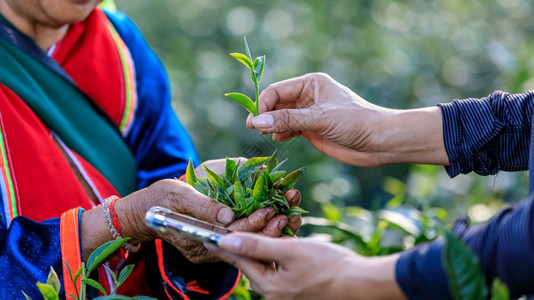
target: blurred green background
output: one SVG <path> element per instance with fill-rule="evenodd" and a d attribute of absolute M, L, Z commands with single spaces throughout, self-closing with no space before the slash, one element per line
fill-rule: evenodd
<path fill-rule="evenodd" d="M 516 202 L 527 195 L 526 173 L 500 173 L 496 176 L 482 177 L 472 174 L 449 179 L 442 167 L 397 165 L 380 168 L 358 168 L 346 166 L 319 153 L 306 140 L 300 139 L 280 144 L 245 127 L 246 110 L 222 96 L 226 92 L 242 92 L 252 96 L 253 90 L 249 75 L 243 66 L 227 54 L 231 52 L 244 52 L 243 35 L 247 37 L 253 56 L 267 55 L 262 88 L 270 83 L 311 72 L 325 72 L 369 101 L 382 106 L 401 109 L 429 106 L 464 98 L 480 98 L 500 89 L 509 92 L 522 92 L 534 86 L 534 45 L 530 37 L 534 32 L 534 4 L 530 0 L 444 1 L 397 1 L 385 0 L 363 1 L 344 0 L 332 1 L 317 0 L 269 1 L 247 0 L 116 0 L 117 7 L 133 19 L 166 66 L 172 85 L 174 108 L 191 135 L 202 160 L 250 154 L 251 148 L 270 156 L 275 146 L 289 162 L 285 166 L 288 171 L 304 165 L 311 165 L 309 173 L 299 184 L 303 197 L 302 207 L 310 211 L 309 216 L 324 217 L 329 220 L 345 221 L 347 213 L 357 206 L 373 210 L 383 207 L 387 203 L 393 207 L 403 203 L 428 212 L 433 207 L 444 208 L 432 211 L 449 224 L 456 216 L 469 215 L 473 221 L 484 221 L 507 202 Z M 303 234 L 309 234 L 311 229 L 303 228 Z"/>

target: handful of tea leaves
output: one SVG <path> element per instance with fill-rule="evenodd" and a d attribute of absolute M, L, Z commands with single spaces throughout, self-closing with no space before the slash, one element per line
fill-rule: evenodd
<path fill-rule="evenodd" d="M 279 162 L 279 156 L 276 150 L 271 157 L 252 157 L 240 166 L 233 160 L 226 158 L 225 174 L 218 174 L 207 166 L 203 165 L 209 177 L 197 177 L 190 159 L 186 172 L 186 182 L 194 187 L 197 191 L 208 196 L 212 199 L 228 206 L 235 212 L 236 219 L 245 218 L 260 208 L 273 207 L 277 214 L 284 214 L 288 216 L 298 215 L 308 212 L 299 207 L 291 207 L 283 195 L 295 186 L 298 181 L 306 172 L 309 167 L 302 167 L 288 174 L 279 168 L 286 160 Z M 294 235 L 287 226 L 282 233 L 288 235 Z"/>

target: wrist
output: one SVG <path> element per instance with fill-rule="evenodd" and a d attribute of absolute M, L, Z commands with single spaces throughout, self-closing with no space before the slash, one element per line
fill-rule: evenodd
<path fill-rule="evenodd" d="M 395 268 L 399 255 L 392 255 L 376 257 L 361 257 L 355 256 L 347 259 L 349 260 L 345 265 L 343 271 L 338 273 L 337 286 L 335 290 L 340 292 L 339 298 L 342 299 L 352 298 L 377 300 L 382 299 L 405 299 L 405 298 L 395 278 Z"/>

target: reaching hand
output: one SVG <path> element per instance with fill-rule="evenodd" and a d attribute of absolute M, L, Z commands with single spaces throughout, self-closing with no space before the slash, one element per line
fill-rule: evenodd
<path fill-rule="evenodd" d="M 268 299 L 405 299 L 396 283 L 394 269 L 398 256 L 388 256 L 377 258 L 366 258 L 358 255 L 346 248 L 333 244 L 310 239 L 274 239 L 252 234 L 240 233 L 233 233 L 223 237 L 220 248 L 210 245 L 209 248 L 223 259 L 241 269 L 251 281 L 251 287 Z M 277 269 L 273 269 L 273 262 Z"/>
<path fill-rule="evenodd" d="M 347 164 L 359 166 L 379 166 L 387 164 L 413 162 L 443 164 L 449 163 L 444 149 L 441 126 L 441 114 L 438 107 L 417 110 L 401 111 L 384 108 L 368 102 L 344 86 L 335 81 L 326 74 L 309 74 L 304 76 L 275 83 L 266 88 L 259 97 L 259 116 L 247 119 L 247 126 L 263 133 L 274 133 L 273 138 L 279 141 L 284 141 L 298 135 L 304 136 L 320 151 L 327 155 Z"/>

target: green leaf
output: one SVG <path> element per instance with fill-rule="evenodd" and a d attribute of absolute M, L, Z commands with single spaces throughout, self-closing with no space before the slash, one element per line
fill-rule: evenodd
<path fill-rule="evenodd" d="M 260 56 L 262 57 L 257 57 L 254 62 L 254 66 L 253 71 L 256 81 L 255 83 L 258 84 L 260 84 L 262 79 L 265 62 L 265 56 Z"/>
<path fill-rule="evenodd" d="M 508 300 L 510 299 L 510 295 L 509 291 L 507 287 L 504 283 L 497 278 L 493 279 L 491 294 L 492 292 L 492 300 Z"/>
<path fill-rule="evenodd" d="M 243 106 L 246 110 L 255 115 L 257 115 L 256 107 L 253 101 L 247 96 L 243 94 L 239 93 L 226 93 L 225 96 L 237 102 Z"/>
<path fill-rule="evenodd" d="M 78 300 L 78 299 L 75 295 L 71 294 L 69 294 L 68 297 L 73 299 L 74 300 Z"/>
<path fill-rule="evenodd" d="M 205 165 L 202 165 L 203 167 L 206 171 L 211 182 L 217 184 L 215 185 L 224 189 L 225 187 L 224 180 L 214 171 Z"/>
<path fill-rule="evenodd" d="M 122 285 L 127 278 L 131 273 L 133 270 L 134 266 L 135 265 L 131 264 L 124 267 L 119 274 L 118 283 L 118 285 Z"/>
<path fill-rule="evenodd" d="M 42 295 L 45 300 L 59 300 L 59 298 L 58 294 L 53 286 L 39 282 L 36 284 Z"/>
<path fill-rule="evenodd" d="M 293 188 L 300 178 L 302 178 L 309 168 L 307 166 L 298 169 L 288 174 L 280 183 L 279 188 L 282 192 L 282 193 L 286 193 L 288 191 Z"/>
<path fill-rule="evenodd" d="M 248 160 L 240 167 L 238 171 L 239 175 L 239 180 L 242 181 L 246 179 L 261 168 L 265 162 L 270 158 L 268 157 L 255 157 Z"/>
<path fill-rule="evenodd" d="M 261 175 L 257 180 L 254 186 L 253 195 L 254 201 L 257 202 L 261 202 L 264 197 L 266 194 L 265 179 L 264 175 Z"/>
<path fill-rule="evenodd" d="M 85 284 L 93 287 L 97 289 L 105 295 L 107 295 L 107 293 L 105 289 L 96 281 L 92 279 L 88 278 L 84 278 L 86 279 L 82 279 L 81 282 Z"/>
<path fill-rule="evenodd" d="M 270 179 L 273 183 L 274 184 L 278 183 L 278 181 L 284 177 L 286 173 L 286 171 L 275 171 L 270 173 Z"/>
<path fill-rule="evenodd" d="M 233 160 L 232 160 L 227 157 L 226 158 L 225 173 L 225 177 L 231 182 L 229 183 L 233 183 L 234 181 L 235 170 L 237 166 L 237 163 Z"/>
<path fill-rule="evenodd" d="M 290 217 L 291 216 L 304 214 L 309 212 L 297 206 L 294 207 L 292 207 L 284 211 L 284 213 L 285 215 Z"/>
<path fill-rule="evenodd" d="M 32 298 L 27 295 L 22 289 L 21 291 L 24 296 L 26 300 L 32 300 Z"/>
<path fill-rule="evenodd" d="M 89 276 L 94 269 L 104 261 L 112 254 L 116 251 L 126 242 L 132 238 L 122 238 L 124 239 L 115 240 L 107 242 L 96 249 L 89 257 L 87 261 L 87 275 Z"/>
<path fill-rule="evenodd" d="M 267 170 L 263 170 L 263 176 L 265 181 L 266 191 L 270 191 L 273 187 L 273 182 L 271 181 L 269 173 L 268 174 Z"/>
<path fill-rule="evenodd" d="M 47 278 L 47 284 L 53 287 L 58 294 L 60 294 L 59 293 L 61 289 L 61 283 L 56 272 L 55 271 L 51 265 L 50 270 L 50 271 Z"/>
<path fill-rule="evenodd" d="M 234 185 L 234 199 L 237 207 L 240 208 L 244 208 L 245 206 L 245 197 L 242 184 L 238 181 L 236 181 Z"/>
<path fill-rule="evenodd" d="M 285 236 L 293 236 L 296 234 L 287 226 L 285 226 L 282 232 L 282 235 Z"/>
<path fill-rule="evenodd" d="M 83 267 L 80 267 L 76 272 L 74 275 L 73 279 L 72 277 L 72 281 L 75 285 L 75 283 L 80 275 L 81 275 L 84 269 Z"/>
<path fill-rule="evenodd" d="M 244 41 L 246 53 L 249 58 L 252 59 L 251 53 L 247 42 L 246 36 L 244 36 Z"/>
<path fill-rule="evenodd" d="M 241 53 L 230 53 L 230 55 L 240 62 L 248 68 L 252 70 L 253 68 L 253 63 L 250 58 L 245 55 Z"/>
<path fill-rule="evenodd" d="M 195 169 L 194 167 L 191 159 L 189 159 L 188 165 L 186 171 L 186 182 L 191 185 L 193 185 L 197 182 L 197 178 L 195 173 Z"/>
<path fill-rule="evenodd" d="M 487 291 L 483 274 L 477 257 L 457 238 L 451 233 L 447 231 L 445 234 L 445 245 L 442 258 L 449 281 L 450 289 L 452 295 L 455 300 L 465 300 L 469 299 L 478 300 L 482 300 L 486 299 Z"/>
<path fill-rule="evenodd" d="M 266 168 L 267 172 L 271 173 L 275 167 L 279 164 L 279 155 L 277 150 L 275 150 L 275 151 L 271 156 L 268 161 L 266 165 Z"/>
<path fill-rule="evenodd" d="M 113 281 L 115 284 L 115 286 L 117 282 L 117 278 L 115 272 L 112 270 L 106 265 L 104 265 L 104 267 L 110 275 L 112 277 Z"/>
<path fill-rule="evenodd" d="M 289 204 L 287 200 L 284 196 L 276 196 L 278 197 L 273 197 L 273 200 L 280 204 L 281 208 L 288 209 L 290 208 Z"/>

